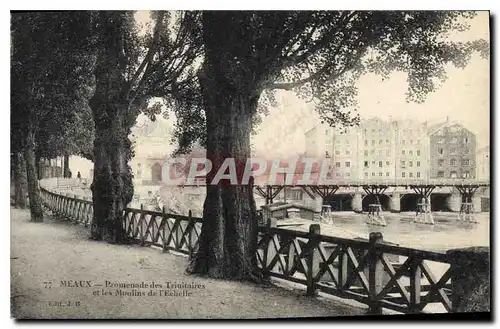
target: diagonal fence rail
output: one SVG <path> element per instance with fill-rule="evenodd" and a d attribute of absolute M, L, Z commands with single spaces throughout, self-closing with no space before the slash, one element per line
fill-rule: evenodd
<path fill-rule="evenodd" d="M 474 278 L 464 281 L 463 268 L 452 261 L 448 254 L 402 247 L 384 243 L 381 233 L 372 233 L 369 240 L 347 239 L 321 235 L 319 224 L 312 224 L 308 233 L 276 227 L 269 220 L 266 226 L 259 226 L 259 234 L 256 254 L 258 265 L 265 277 L 274 277 L 305 286 L 308 294 L 312 296 L 321 293 L 352 300 L 368 305 L 370 313 L 381 314 L 383 308 L 403 313 L 455 312 L 464 294 L 469 281 L 474 282 Z M 171 214 L 140 209 L 126 208 L 123 215 L 123 226 L 127 236 L 140 245 L 161 247 L 164 251 L 173 250 L 190 255 L 196 251 L 202 223 L 201 218 Z M 41 187 L 42 199 L 45 207 L 57 216 L 82 224 L 86 227 L 90 226 L 93 214 L 93 206 L 91 201 L 57 193 Z"/>

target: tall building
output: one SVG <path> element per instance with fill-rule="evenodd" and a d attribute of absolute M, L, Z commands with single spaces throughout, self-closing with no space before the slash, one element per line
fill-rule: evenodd
<path fill-rule="evenodd" d="M 487 146 L 479 149 L 478 148 L 477 155 L 477 179 L 481 181 L 489 181 L 490 179 L 490 150 L 489 146 Z"/>
<path fill-rule="evenodd" d="M 427 133 L 427 127 L 426 123 L 420 123 L 410 120 L 392 121 L 392 127 L 395 133 L 395 155 L 394 159 L 395 165 L 395 177 L 399 180 L 410 180 L 415 179 L 422 180 L 428 178 L 429 158 L 429 139 Z"/>
<path fill-rule="evenodd" d="M 451 122 L 448 118 L 445 123 L 435 125 L 429 128 L 430 144 L 430 178 L 476 178 L 476 135 L 457 122 Z"/>
<path fill-rule="evenodd" d="M 393 179 L 395 176 L 395 168 L 394 164 L 395 152 L 395 132 L 390 122 L 376 118 L 371 119 L 362 120 L 360 124 L 361 136 L 362 143 L 361 148 L 362 174 L 360 178 L 365 179 Z"/>

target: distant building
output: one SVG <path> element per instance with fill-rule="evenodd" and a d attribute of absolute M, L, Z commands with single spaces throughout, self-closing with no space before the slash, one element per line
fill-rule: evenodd
<path fill-rule="evenodd" d="M 393 121 L 391 125 L 395 133 L 395 155 L 394 159 L 395 165 L 395 177 L 399 180 L 410 180 L 415 179 L 420 180 L 428 178 L 429 158 L 429 139 L 427 133 L 427 127 L 426 123 L 419 123 L 412 120 L 403 120 L 399 121 Z"/>
<path fill-rule="evenodd" d="M 430 178 L 476 178 L 476 135 L 457 122 L 451 122 L 448 120 L 444 123 L 429 127 L 430 145 Z"/>
<path fill-rule="evenodd" d="M 393 179 L 395 176 L 395 166 L 394 162 L 395 156 L 395 138 L 397 135 L 393 125 L 389 122 L 378 118 L 372 118 L 374 119 L 362 120 L 360 126 L 361 138 L 362 142 L 360 147 L 361 151 L 362 163 L 361 165 L 362 171 L 361 179 Z"/>
<path fill-rule="evenodd" d="M 485 146 L 487 147 L 480 148 L 477 152 L 477 179 L 481 181 L 489 181 L 490 179 L 490 150 L 489 146 Z"/>

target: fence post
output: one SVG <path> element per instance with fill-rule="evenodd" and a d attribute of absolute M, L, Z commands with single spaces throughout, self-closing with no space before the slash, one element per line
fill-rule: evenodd
<path fill-rule="evenodd" d="M 276 253 L 272 245 L 271 240 L 273 237 L 272 233 L 266 232 L 268 236 L 267 243 L 264 247 L 263 250 L 264 250 L 263 257 L 263 266 L 262 270 L 264 278 L 268 278 L 269 276 L 269 272 L 273 269 L 267 269 L 267 267 L 272 259 L 275 257 Z M 276 218 L 268 218 L 266 223 L 268 228 L 275 227 L 277 226 L 277 222 Z"/>
<path fill-rule="evenodd" d="M 188 226 L 187 224 L 186 228 L 192 227 L 191 228 L 188 233 L 187 239 L 188 241 L 187 245 L 189 252 L 189 259 L 192 259 L 194 252 L 194 245 L 195 245 L 194 237 L 193 230 L 195 229 L 194 227 L 194 223 L 192 224 L 193 219 L 192 218 L 192 210 L 189 210 L 188 212 L 188 216 L 189 220 L 188 221 Z"/>
<path fill-rule="evenodd" d="M 348 258 L 346 252 L 347 249 L 346 246 L 343 245 L 338 247 L 341 248 L 338 260 L 338 289 L 343 290 L 346 283 L 347 283 L 348 271 Z"/>
<path fill-rule="evenodd" d="M 410 265 L 410 303 L 408 307 L 411 314 L 420 311 L 421 293 L 421 274 L 422 274 L 420 266 L 419 266 L 422 261 L 422 256 L 420 251 L 416 251 L 412 254 L 414 258 Z"/>
<path fill-rule="evenodd" d="M 382 314 L 382 309 L 379 304 L 377 299 L 377 295 L 383 287 L 383 283 L 384 269 L 382 264 L 379 258 L 381 253 L 374 249 L 375 245 L 383 241 L 383 235 L 379 232 L 371 232 L 369 238 L 370 248 L 368 252 L 368 261 L 369 271 L 368 275 L 369 287 L 369 314 Z"/>
<path fill-rule="evenodd" d="M 162 209 L 163 216 L 162 221 L 164 224 L 162 227 L 163 231 L 163 235 L 162 233 L 163 238 L 162 242 L 163 248 L 162 246 L 163 252 L 167 252 L 168 250 L 167 245 L 166 243 L 167 239 L 165 235 L 166 232 L 165 227 L 167 227 L 167 219 L 165 206 L 163 206 Z"/>
<path fill-rule="evenodd" d="M 144 208 L 142 202 L 140 208 L 141 212 L 139 217 L 138 226 L 139 224 L 140 234 L 140 242 L 141 240 L 140 246 L 142 246 L 144 245 L 145 237 L 144 238 L 143 222 L 146 220 L 142 220 L 140 219 L 145 219 L 144 212 L 143 214 Z"/>
<path fill-rule="evenodd" d="M 319 242 L 318 237 L 320 234 L 320 224 L 311 224 L 309 227 L 309 239 L 307 249 L 308 247 L 307 256 L 307 271 L 306 275 L 307 285 L 307 296 L 313 296 L 317 295 L 316 283 L 314 281 L 314 275 L 317 271 L 317 267 L 320 265 L 316 256 L 316 247 Z"/>

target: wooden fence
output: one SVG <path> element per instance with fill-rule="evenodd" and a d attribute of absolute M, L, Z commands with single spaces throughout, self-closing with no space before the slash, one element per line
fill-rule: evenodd
<path fill-rule="evenodd" d="M 447 254 L 420 250 L 385 244 L 380 233 L 371 233 L 369 241 L 346 239 L 321 235 L 319 224 L 311 224 L 309 233 L 275 227 L 270 222 L 265 226 L 259 226 L 257 259 L 264 276 L 273 277 L 304 285 L 309 296 L 321 292 L 342 298 L 352 299 L 367 305 L 371 313 L 381 314 L 383 308 L 405 313 L 438 312 L 454 312 L 457 305 L 452 305 L 453 295 L 451 281 L 453 274 L 453 267 Z M 128 236 L 141 245 L 154 245 L 166 250 L 172 250 L 191 255 L 196 249 L 201 229 L 201 218 L 177 215 L 140 209 L 127 208 L 124 212 L 124 228 Z M 86 226 L 90 226 L 93 210 L 92 202 L 58 194 L 41 188 L 44 206 L 57 215 L 82 224 Z"/>

